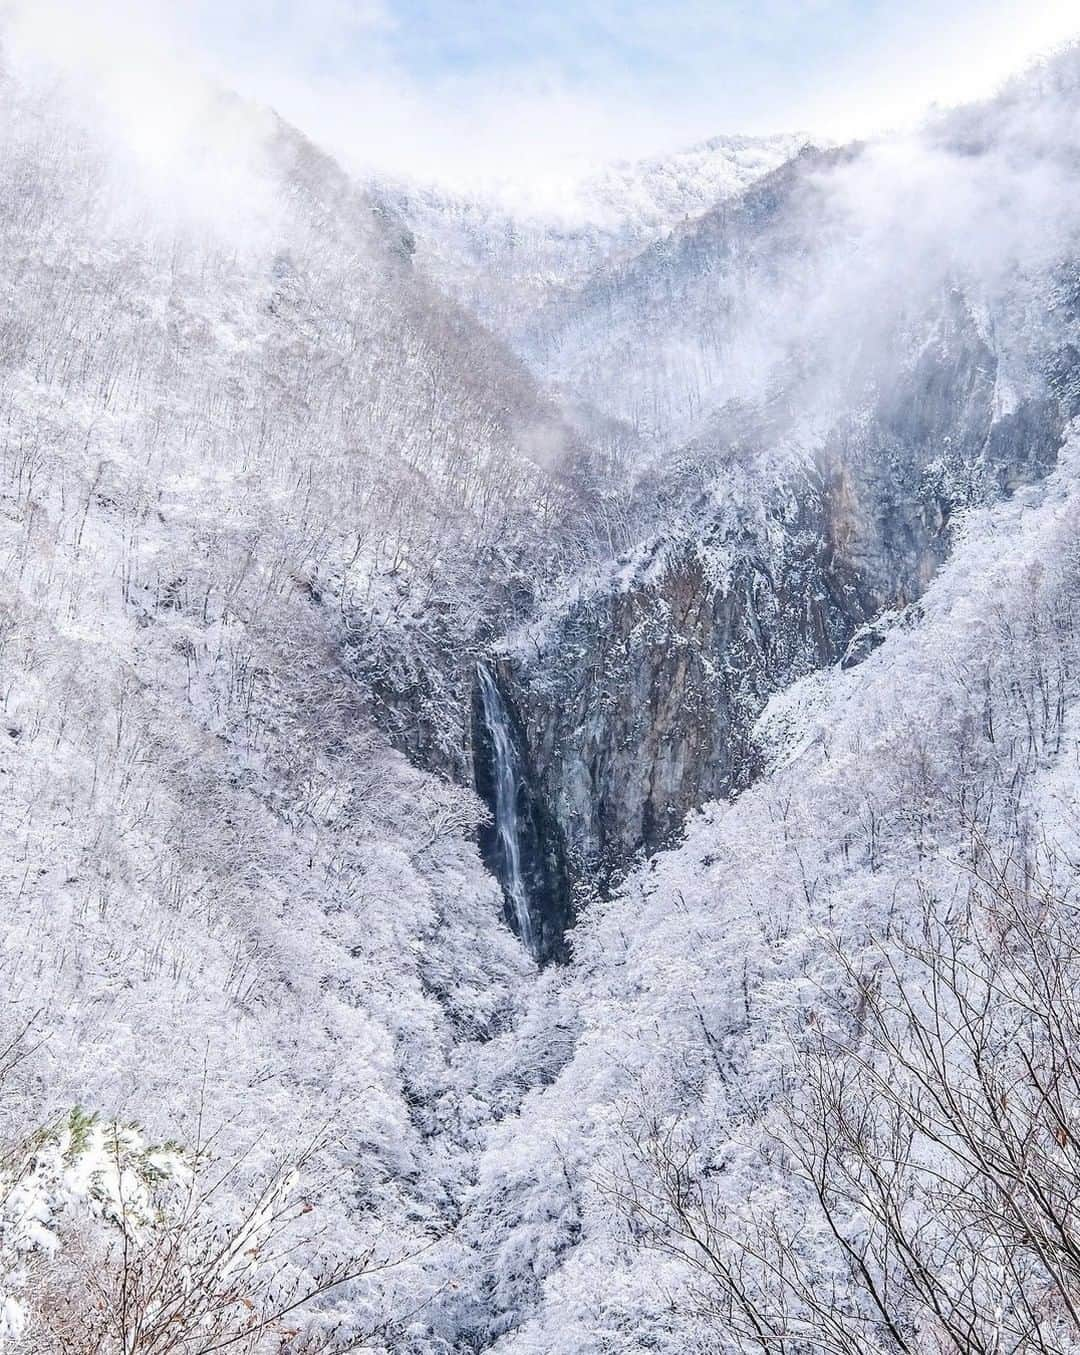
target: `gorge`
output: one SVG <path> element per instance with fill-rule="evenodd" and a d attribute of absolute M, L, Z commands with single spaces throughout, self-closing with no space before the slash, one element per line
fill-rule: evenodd
<path fill-rule="evenodd" d="M 680 152 L 592 170 L 559 215 L 346 167 L 272 111 L 197 81 L 158 118 L 125 119 L 115 78 L 33 53 L 22 30 L 0 47 L 0 978 L 0 1349 L 13 1355 L 481 1355 L 1074 1355 L 1080 1344 L 1077 1236 L 1080 775 L 1080 49 L 1063 49 L 979 104 L 932 112 L 915 128 L 837 146 L 800 134 L 712 137 Z"/>

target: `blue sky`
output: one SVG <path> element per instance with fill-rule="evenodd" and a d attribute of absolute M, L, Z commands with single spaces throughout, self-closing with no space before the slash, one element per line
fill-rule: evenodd
<path fill-rule="evenodd" d="M 583 160 L 653 154 L 718 133 L 808 130 L 841 139 L 913 120 L 929 102 L 954 103 L 985 94 L 1038 52 L 1080 32 L 1078 0 L 699 0 L 560 0 L 532 4 L 498 0 L 20 0 L 40 42 L 71 40 L 82 60 L 96 43 L 98 61 L 146 65 L 161 57 L 196 65 L 247 94 L 273 104 L 350 163 L 460 181 L 511 176 L 557 187 L 568 166 Z"/>

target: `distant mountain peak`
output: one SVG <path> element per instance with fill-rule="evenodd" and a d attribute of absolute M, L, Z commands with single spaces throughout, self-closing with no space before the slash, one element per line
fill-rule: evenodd
<path fill-rule="evenodd" d="M 672 153 L 640 159 L 578 166 L 559 179 L 526 184 L 494 179 L 469 192 L 416 182 L 377 180 L 371 190 L 407 224 L 416 237 L 418 254 L 434 278 L 494 328 L 508 335 L 556 290 L 581 284 L 600 267 L 635 253 L 685 220 L 700 216 L 719 203 L 737 195 L 799 153 L 812 140 L 803 132 L 768 136 L 719 135 Z"/>

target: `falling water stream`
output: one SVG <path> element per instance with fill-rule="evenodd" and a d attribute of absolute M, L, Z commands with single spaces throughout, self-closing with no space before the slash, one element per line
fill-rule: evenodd
<path fill-rule="evenodd" d="M 538 952 L 537 939 L 521 862 L 521 832 L 519 820 L 519 798 L 523 783 L 519 753 L 515 745 L 505 704 L 489 669 L 482 664 L 476 669 L 485 725 L 490 739 L 493 763 L 494 812 L 500 881 L 511 910 L 516 929 L 527 950 L 535 957 Z"/>

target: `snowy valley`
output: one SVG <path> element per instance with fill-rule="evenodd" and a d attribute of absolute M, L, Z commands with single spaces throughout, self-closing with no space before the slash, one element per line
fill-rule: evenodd
<path fill-rule="evenodd" d="M 0 828 L 1 900 L 0 1350 L 45 1355 L 380 1352 L 384 1355 L 866 1355 L 1080 1351 L 1080 949 L 1076 941 L 1080 775 L 1080 48 L 1023 74 L 991 101 L 930 116 L 917 131 L 839 146 L 808 137 L 730 138 L 583 178 L 564 214 L 351 174 L 273 112 L 201 84 L 163 157 L 119 121 L 105 91 L 7 57 L 0 75 Z"/>

